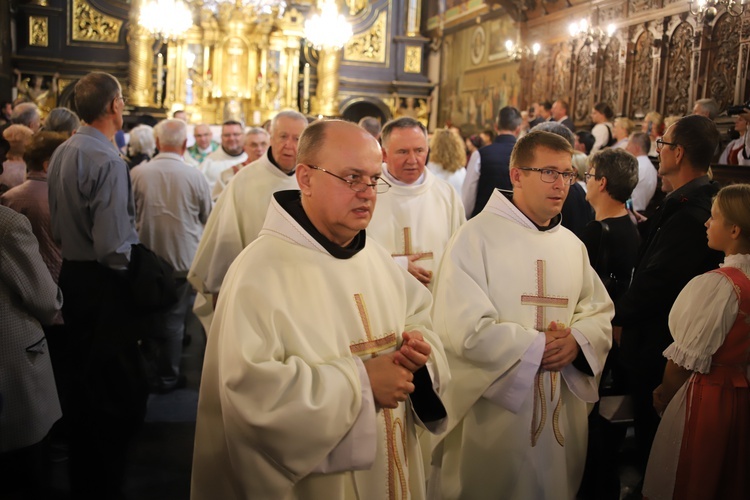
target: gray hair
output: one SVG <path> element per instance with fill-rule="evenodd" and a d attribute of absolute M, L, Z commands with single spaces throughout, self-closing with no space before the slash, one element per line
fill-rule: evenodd
<path fill-rule="evenodd" d="M 251 135 L 262 134 L 268 137 L 271 135 L 264 128 L 260 127 L 250 127 L 246 129 L 245 134 L 246 136 Z"/>
<path fill-rule="evenodd" d="M 621 203 L 625 203 L 631 196 L 633 190 L 636 186 L 639 178 L 638 171 L 638 162 L 635 156 L 620 148 L 607 148 L 597 152 L 589 158 L 589 166 L 595 169 L 594 176 L 597 180 L 603 177 L 607 179 L 607 183 L 605 188 L 610 197 Z"/>
<path fill-rule="evenodd" d="M 274 116 L 271 122 L 270 129 L 271 134 L 280 118 L 286 118 L 296 120 L 303 122 L 307 125 L 308 123 L 307 117 L 303 114 L 297 111 L 293 110 L 283 110 Z"/>
<path fill-rule="evenodd" d="M 152 156 L 156 148 L 153 128 L 147 125 L 139 125 L 130 130 L 130 139 L 128 147 L 128 151 L 131 156 L 141 153 Z"/>
<path fill-rule="evenodd" d="M 719 108 L 718 104 L 716 100 L 712 98 L 707 98 L 705 99 L 700 99 L 696 101 L 696 104 L 709 114 L 708 119 L 714 120 L 717 116 L 719 112 Z"/>
<path fill-rule="evenodd" d="M 571 147 L 575 147 L 575 136 L 571 130 L 564 125 L 558 122 L 542 122 L 533 127 L 529 132 L 538 131 L 543 131 L 551 133 L 562 137 L 570 143 Z"/>
<path fill-rule="evenodd" d="M 39 110 L 36 104 L 32 103 L 21 103 L 14 107 L 11 116 L 11 123 L 24 125 L 30 128 L 34 121 L 38 121 L 40 118 Z"/>
<path fill-rule="evenodd" d="M 357 124 L 364 129 L 374 137 L 377 138 L 380 136 L 381 130 L 381 125 L 380 121 L 376 118 L 371 116 L 364 116 Z"/>
<path fill-rule="evenodd" d="M 427 129 L 422 123 L 415 119 L 410 117 L 401 117 L 396 119 L 395 119 L 388 122 L 384 125 L 381 131 L 381 143 L 385 146 L 387 143 L 391 134 L 394 129 L 404 129 L 419 128 L 427 139 Z"/>
<path fill-rule="evenodd" d="M 641 155 L 646 155 L 649 153 L 651 146 L 651 141 L 647 133 L 641 132 L 635 132 L 629 136 L 629 144 L 639 148 L 641 152 Z"/>
<path fill-rule="evenodd" d="M 156 125 L 154 129 L 154 134 L 158 140 L 161 147 L 180 148 L 185 143 L 187 136 L 187 125 L 183 120 L 174 118 L 172 119 L 163 120 Z"/>
<path fill-rule="evenodd" d="M 52 132 L 62 132 L 70 135 L 80 127 L 80 121 L 76 113 L 64 107 L 59 107 L 51 110 L 46 119 L 44 125 L 44 130 Z"/>

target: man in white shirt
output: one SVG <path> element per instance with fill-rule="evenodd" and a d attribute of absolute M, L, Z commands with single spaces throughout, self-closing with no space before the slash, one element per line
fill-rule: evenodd
<path fill-rule="evenodd" d="M 449 183 L 437 177 L 425 168 L 428 151 L 427 130 L 418 120 L 408 117 L 403 117 L 386 123 L 381 132 L 384 166 L 383 177 L 392 185 L 391 189 L 380 197 L 377 210 L 368 229 L 368 235 L 387 249 L 401 266 L 426 286 L 430 287 L 444 249 L 452 235 L 465 220 L 464 208 L 457 192 Z"/>
<path fill-rule="evenodd" d="M 214 186 L 218 180 L 222 171 L 231 166 L 246 161 L 247 155 L 243 149 L 244 141 L 244 135 L 242 125 L 240 122 L 230 120 L 222 123 L 221 147 L 209 154 L 199 166 L 200 171 L 204 174 L 209 184 L 209 188 L 213 190 Z"/>
<path fill-rule="evenodd" d="M 243 149 L 247 156 L 244 162 L 229 167 L 221 172 L 212 192 L 212 199 L 217 199 L 225 187 L 239 170 L 264 156 L 269 146 L 270 137 L 268 133 L 265 129 L 258 127 L 250 127 L 246 132 Z"/>
<path fill-rule="evenodd" d="M 381 152 L 377 141 L 355 124 L 337 120 L 315 122 L 301 136 L 296 174 L 300 189 L 275 192 L 259 237 L 239 255 L 227 274 L 207 345 L 198 407 L 191 493 L 192 500 L 296 499 L 379 500 L 390 498 L 424 498 L 424 477 L 415 430 L 418 425 L 436 433 L 444 426 L 447 417 L 439 395 L 449 376 L 441 344 L 430 329 L 430 293 L 394 263 L 387 251 L 365 235 L 378 195 L 389 187 L 381 178 Z"/>
<path fill-rule="evenodd" d="M 560 212 L 576 173 L 572 166 L 573 147 L 563 137 L 543 131 L 532 131 L 517 141 L 511 160 L 512 198 L 496 190 L 481 214 L 468 221 L 455 235 L 444 255 L 434 291 L 433 322 L 446 351 L 453 379 L 443 398 L 451 418 L 448 432 L 435 441 L 430 489 L 438 499 L 512 499 L 575 498 L 583 472 L 587 449 L 588 405 L 598 400 L 598 379 L 612 342 L 610 321 L 615 310 L 602 283 L 590 265 L 584 244 L 560 222 Z"/>
<path fill-rule="evenodd" d="M 201 173 L 184 163 L 183 158 L 187 142 L 187 126 L 180 118 L 159 122 L 154 129 L 159 154 L 150 161 L 133 168 L 131 174 L 136 210 L 136 226 L 141 242 L 169 263 L 175 270 L 178 301 L 163 314 L 164 328 L 153 338 L 159 347 L 157 366 L 159 379 L 157 391 L 166 392 L 184 385 L 184 376 L 180 378 L 180 362 L 186 320 L 191 312 L 195 294 L 186 278 L 211 209 L 211 200 L 207 182 Z"/>
<path fill-rule="evenodd" d="M 640 212 L 645 211 L 654 195 L 657 187 L 657 170 L 647 155 L 651 146 L 648 134 L 641 132 L 637 132 L 630 135 L 626 151 L 635 156 L 638 161 L 638 183 L 632 193 L 631 197 L 633 204 L 633 210 Z"/>

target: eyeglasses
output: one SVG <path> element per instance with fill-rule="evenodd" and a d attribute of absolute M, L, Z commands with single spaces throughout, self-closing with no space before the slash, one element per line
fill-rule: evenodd
<path fill-rule="evenodd" d="M 659 152 L 661 151 L 664 145 L 675 146 L 679 146 L 679 144 L 665 141 L 660 138 L 655 141 L 656 143 L 656 151 Z"/>
<path fill-rule="evenodd" d="M 121 95 L 119 96 L 117 96 L 113 99 L 115 100 L 119 99 L 122 100 L 123 105 L 127 104 L 125 103 L 127 102 L 125 97 Z"/>
<path fill-rule="evenodd" d="M 595 173 L 587 172 L 588 173 L 584 173 L 584 175 L 586 182 L 587 182 L 590 178 L 595 177 Z"/>
<path fill-rule="evenodd" d="M 540 172 L 541 180 L 547 183 L 555 183 L 561 175 L 563 178 L 564 184 L 572 185 L 576 182 L 577 172 L 570 171 L 566 172 L 560 172 L 553 169 L 545 168 L 519 167 L 519 170 Z"/>
<path fill-rule="evenodd" d="M 332 173 L 323 168 L 311 164 L 307 164 L 310 168 L 324 172 L 348 184 L 353 191 L 360 193 L 367 191 L 368 188 L 373 188 L 377 194 L 382 194 L 388 191 L 391 186 L 389 183 L 384 180 L 377 177 L 372 177 L 370 178 L 376 182 L 370 183 L 366 183 L 359 180 L 361 176 L 358 174 L 349 174 L 350 180 Z"/>

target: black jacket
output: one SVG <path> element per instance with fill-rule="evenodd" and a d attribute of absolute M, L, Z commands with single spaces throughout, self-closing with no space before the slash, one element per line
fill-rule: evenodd
<path fill-rule="evenodd" d="M 516 137 L 508 134 L 501 134 L 496 137 L 492 144 L 479 149 L 480 161 L 480 175 L 477 186 L 476 200 L 471 217 L 473 217 L 482 211 L 493 192 L 497 188 L 508 190 L 513 190 L 509 174 L 509 166 L 511 153 L 516 142 Z"/>

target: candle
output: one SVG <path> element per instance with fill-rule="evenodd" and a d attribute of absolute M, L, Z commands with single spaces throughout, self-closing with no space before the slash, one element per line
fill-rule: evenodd
<path fill-rule="evenodd" d="M 310 96 L 310 67 L 309 63 L 305 63 L 303 75 L 303 99 L 307 100 Z"/>
<path fill-rule="evenodd" d="M 254 125 L 260 125 L 261 121 L 261 112 L 256 110 L 256 111 L 253 112 L 253 121 Z"/>

